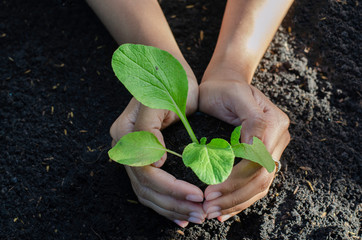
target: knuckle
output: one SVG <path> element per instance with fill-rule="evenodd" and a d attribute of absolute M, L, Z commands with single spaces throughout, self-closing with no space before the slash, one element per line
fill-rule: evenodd
<path fill-rule="evenodd" d="M 116 122 L 114 122 L 110 128 L 109 133 L 112 138 L 113 139 L 117 141 L 116 130 Z"/>
<path fill-rule="evenodd" d="M 271 174 L 268 173 L 265 168 L 260 168 L 256 173 L 254 178 L 257 182 L 257 185 L 258 193 L 261 193 L 265 191 L 267 192 L 269 188 L 271 181 Z"/>
<path fill-rule="evenodd" d="M 168 193 L 171 197 L 176 198 L 178 197 L 178 193 L 177 188 L 174 187 L 168 190 L 170 191 Z M 174 179 L 174 183 L 176 183 L 176 181 L 178 180 Z M 178 186 L 176 184 L 173 186 Z"/>
<path fill-rule="evenodd" d="M 288 115 L 283 112 L 281 112 L 280 121 L 279 119 L 280 126 L 284 129 L 288 129 L 290 125 L 290 120 L 288 116 Z"/>
<path fill-rule="evenodd" d="M 132 186 L 134 191 L 138 198 L 140 197 L 145 198 L 146 198 L 148 192 L 148 188 L 142 185 L 143 184 L 136 183 L 132 183 Z"/>
<path fill-rule="evenodd" d="M 113 123 L 110 128 L 109 133 L 113 140 L 117 141 L 122 137 L 121 124 L 121 123 L 125 121 L 125 117 L 123 113 L 113 122 Z"/>
<path fill-rule="evenodd" d="M 148 192 L 148 188 L 144 187 L 139 187 L 137 192 L 136 193 L 138 197 L 147 198 Z"/>
<path fill-rule="evenodd" d="M 223 191 L 228 192 L 230 193 L 235 191 L 240 188 L 240 183 L 237 181 L 230 181 L 229 183 L 224 185 L 223 187 L 225 190 Z"/>
<path fill-rule="evenodd" d="M 240 204 L 238 200 L 239 199 L 234 198 L 233 200 L 232 198 L 231 204 L 232 202 L 232 207 L 230 208 L 230 212 L 235 212 L 237 210 L 237 206 Z"/>
<path fill-rule="evenodd" d="M 258 127 L 259 129 L 263 129 L 266 128 L 266 127 L 268 123 L 263 114 L 259 113 L 258 113 L 254 115 L 253 121 L 254 125 Z"/>
<path fill-rule="evenodd" d="M 262 181 L 262 182 L 259 186 L 259 190 L 260 192 L 264 192 L 268 190 L 269 186 L 269 181 Z"/>
<path fill-rule="evenodd" d="M 286 132 L 287 144 L 289 143 L 291 139 L 291 135 L 290 135 L 289 131 Z"/>
<path fill-rule="evenodd" d="M 142 187 L 148 187 L 149 185 L 149 180 L 147 176 L 146 177 L 147 173 L 143 172 L 134 171 L 136 177 L 138 182 L 138 185 Z"/>
<path fill-rule="evenodd" d="M 268 191 L 270 183 L 270 179 L 269 176 L 263 176 L 261 179 L 261 180 L 258 186 L 259 186 L 259 191 L 262 192 Z"/>
<path fill-rule="evenodd" d="M 262 167 L 260 167 L 255 173 L 254 179 L 257 179 L 262 178 L 262 175 L 265 174 L 265 169 Z"/>
<path fill-rule="evenodd" d="M 169 207 L 169 211 L 173 212 L 174 213 L 180 213 L 181 211 L 180 205 L 178 204 L 176 203 L 178 202 L 173 202 Z"/>

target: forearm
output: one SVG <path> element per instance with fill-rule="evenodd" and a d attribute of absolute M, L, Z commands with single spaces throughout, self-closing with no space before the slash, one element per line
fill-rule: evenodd
<path fill-rule="evenodd" d="M 255 70 L 259 62 L 293 1 L 294 0 L 228 0 L 219 36 L 215 50 L 209 66 L 217 68 L 217 66 L 221 64 L 227 67 L 229 71 L 242 74 L 242 79 L 250 83 Z"/>
<path fill-rule="evenodd" d="M 101 20 L 116 41 L 120 44 L 125 43 L 143 44 L 160 48 L 169 52 L 181 62 L 185 66 L 187 64 L 174 38 L 169 26 L 159 5 L 156 0 L 87 0 L 88 3 Z"/>

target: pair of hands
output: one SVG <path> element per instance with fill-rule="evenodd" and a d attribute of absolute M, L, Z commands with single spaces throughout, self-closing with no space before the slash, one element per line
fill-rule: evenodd
<path fill-rule="evenodd" d="M 231 174 L 226 181 L 220 184 L 208 186 L 204 193 L 197 187 L 187 182 L 177 179 L 160 168 L 166 160 L 166 153 L 159 161 L 152 165 L 143 167 L 133 167 L 125 166 L 135 193 L 142 204 L 154 210 L 182 227 L 186 227 L 190 221 L 200 225 L 206 218 L 210 219 L 215 218 L 222 222 L 245 209 L 266 195 L 274 177 L 274 173 L 269 173 L 257 164 L 244 160 L 234 166 Z M 216 117 L 232 125 L 242 125 L 241 142 L 251 143 L 253 136 L 260 137 L 275 160 L 279 160 L 290 139 L 288 130 L 289 118 L 258 90 L 244 81 L 239 74 L 219 66 L 214 68 L 208 68 L 199 87 L 194 75 L 190 69 L 188 72 L 189 88 L 186 113 L 190 114 L 198 109 L 203 112 Z M 112 125 L 110 132 L 113 139 L 113 145 L 124 135 L 130 132 L 143 130 L 152 132 L 165 146 L 161 130 L 178 120 L 177 115 L 171 111 L 152 109 L 146 107 L 133 98 L 123 112 Z"/>

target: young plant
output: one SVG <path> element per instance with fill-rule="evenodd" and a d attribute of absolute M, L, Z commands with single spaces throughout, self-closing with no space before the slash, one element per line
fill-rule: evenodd
<path fill-rule="evenodd" d="M 208 144 L 205 137 L 201 138 L 199 143 L 186 117 L 186 104 L 188 89 L 188 81 L 186 73 L 182 66 L 172 55 L 167 52 L 154 47 L 134 44 L 123 44 L 114 53 L 112 59 L 112 67 L 117 77 L 134 97 L 140 102 L 146 106 L 152 108 L 169 110 L 174 112 L 178 115 L 185 127 L 192 141 L 184 150 L 181 155 L 164 147 L 152 133 L 145 131 L 132 132 L 122 137 L 118 142 L 108 153 L 110 158 L 118 163 L 133 166 L 143 166 L 151 164 L 157 161 L 167 152 L 182 158 L 185 165 L 191 168 L 201 181 L 209 185 L 217 184 L 225 181 L 230 174 L 233 166 L 235 157 L 247 159 L 256 162 L 267 169 L 270 173 L 274 170 L 275 164 L 269 153 L 262 142 L 254 136 L 252 145 L 239 142 L 241 127 L 238 127 L 232 132 L 230 144 L 225 140 L 218 138 L 212 139 Z"/>

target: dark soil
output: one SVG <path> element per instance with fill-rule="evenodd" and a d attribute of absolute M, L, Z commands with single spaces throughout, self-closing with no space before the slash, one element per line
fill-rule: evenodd
<path fill-rule="evenodd" d="M 83 1 L 35 0 L 2 0 L 0 4 L 0 121 L 0 239 L 361 239 L 360 220 L 362 216 L 361 189 L 361 105 L 361 2 L 352 0 L 296 1 L 275 37 L 258 68 L 252 83 L 288 114 L 292 122 L 290 129 L 292 140 L 282 158 L 283 169 L 276 177 L 268 195 L 248 209 L 223 224 L 211 219 L 200 225 L 190 224 L 185 230 L 138 203 L 123 167 L 108 160 L 107 153 L 111 140 L 107 130 L 127 104 L 131 96 L 115 78 L 110 66 L 111 55 L 117 46 L 100 22 Z M 226 1 L 169 1 L 163 0 L 162 6 L 177 40 L 186 58 L 200 79 L 214 48 Z M 229 138 L 232 127 L 201 113 L 197 113 L 189 118 L 197 136 Z M 165 131 L 166 145 L 180 152 L 189 140 L 181 124 L 176 124 Z M 181 172 L 175 172 L 179 178 L 187 178 Z M 200 40 L 200 31 L 204 31 L 204 38 Z M 170 157 L 169 162 L 181 161 Z"/>

